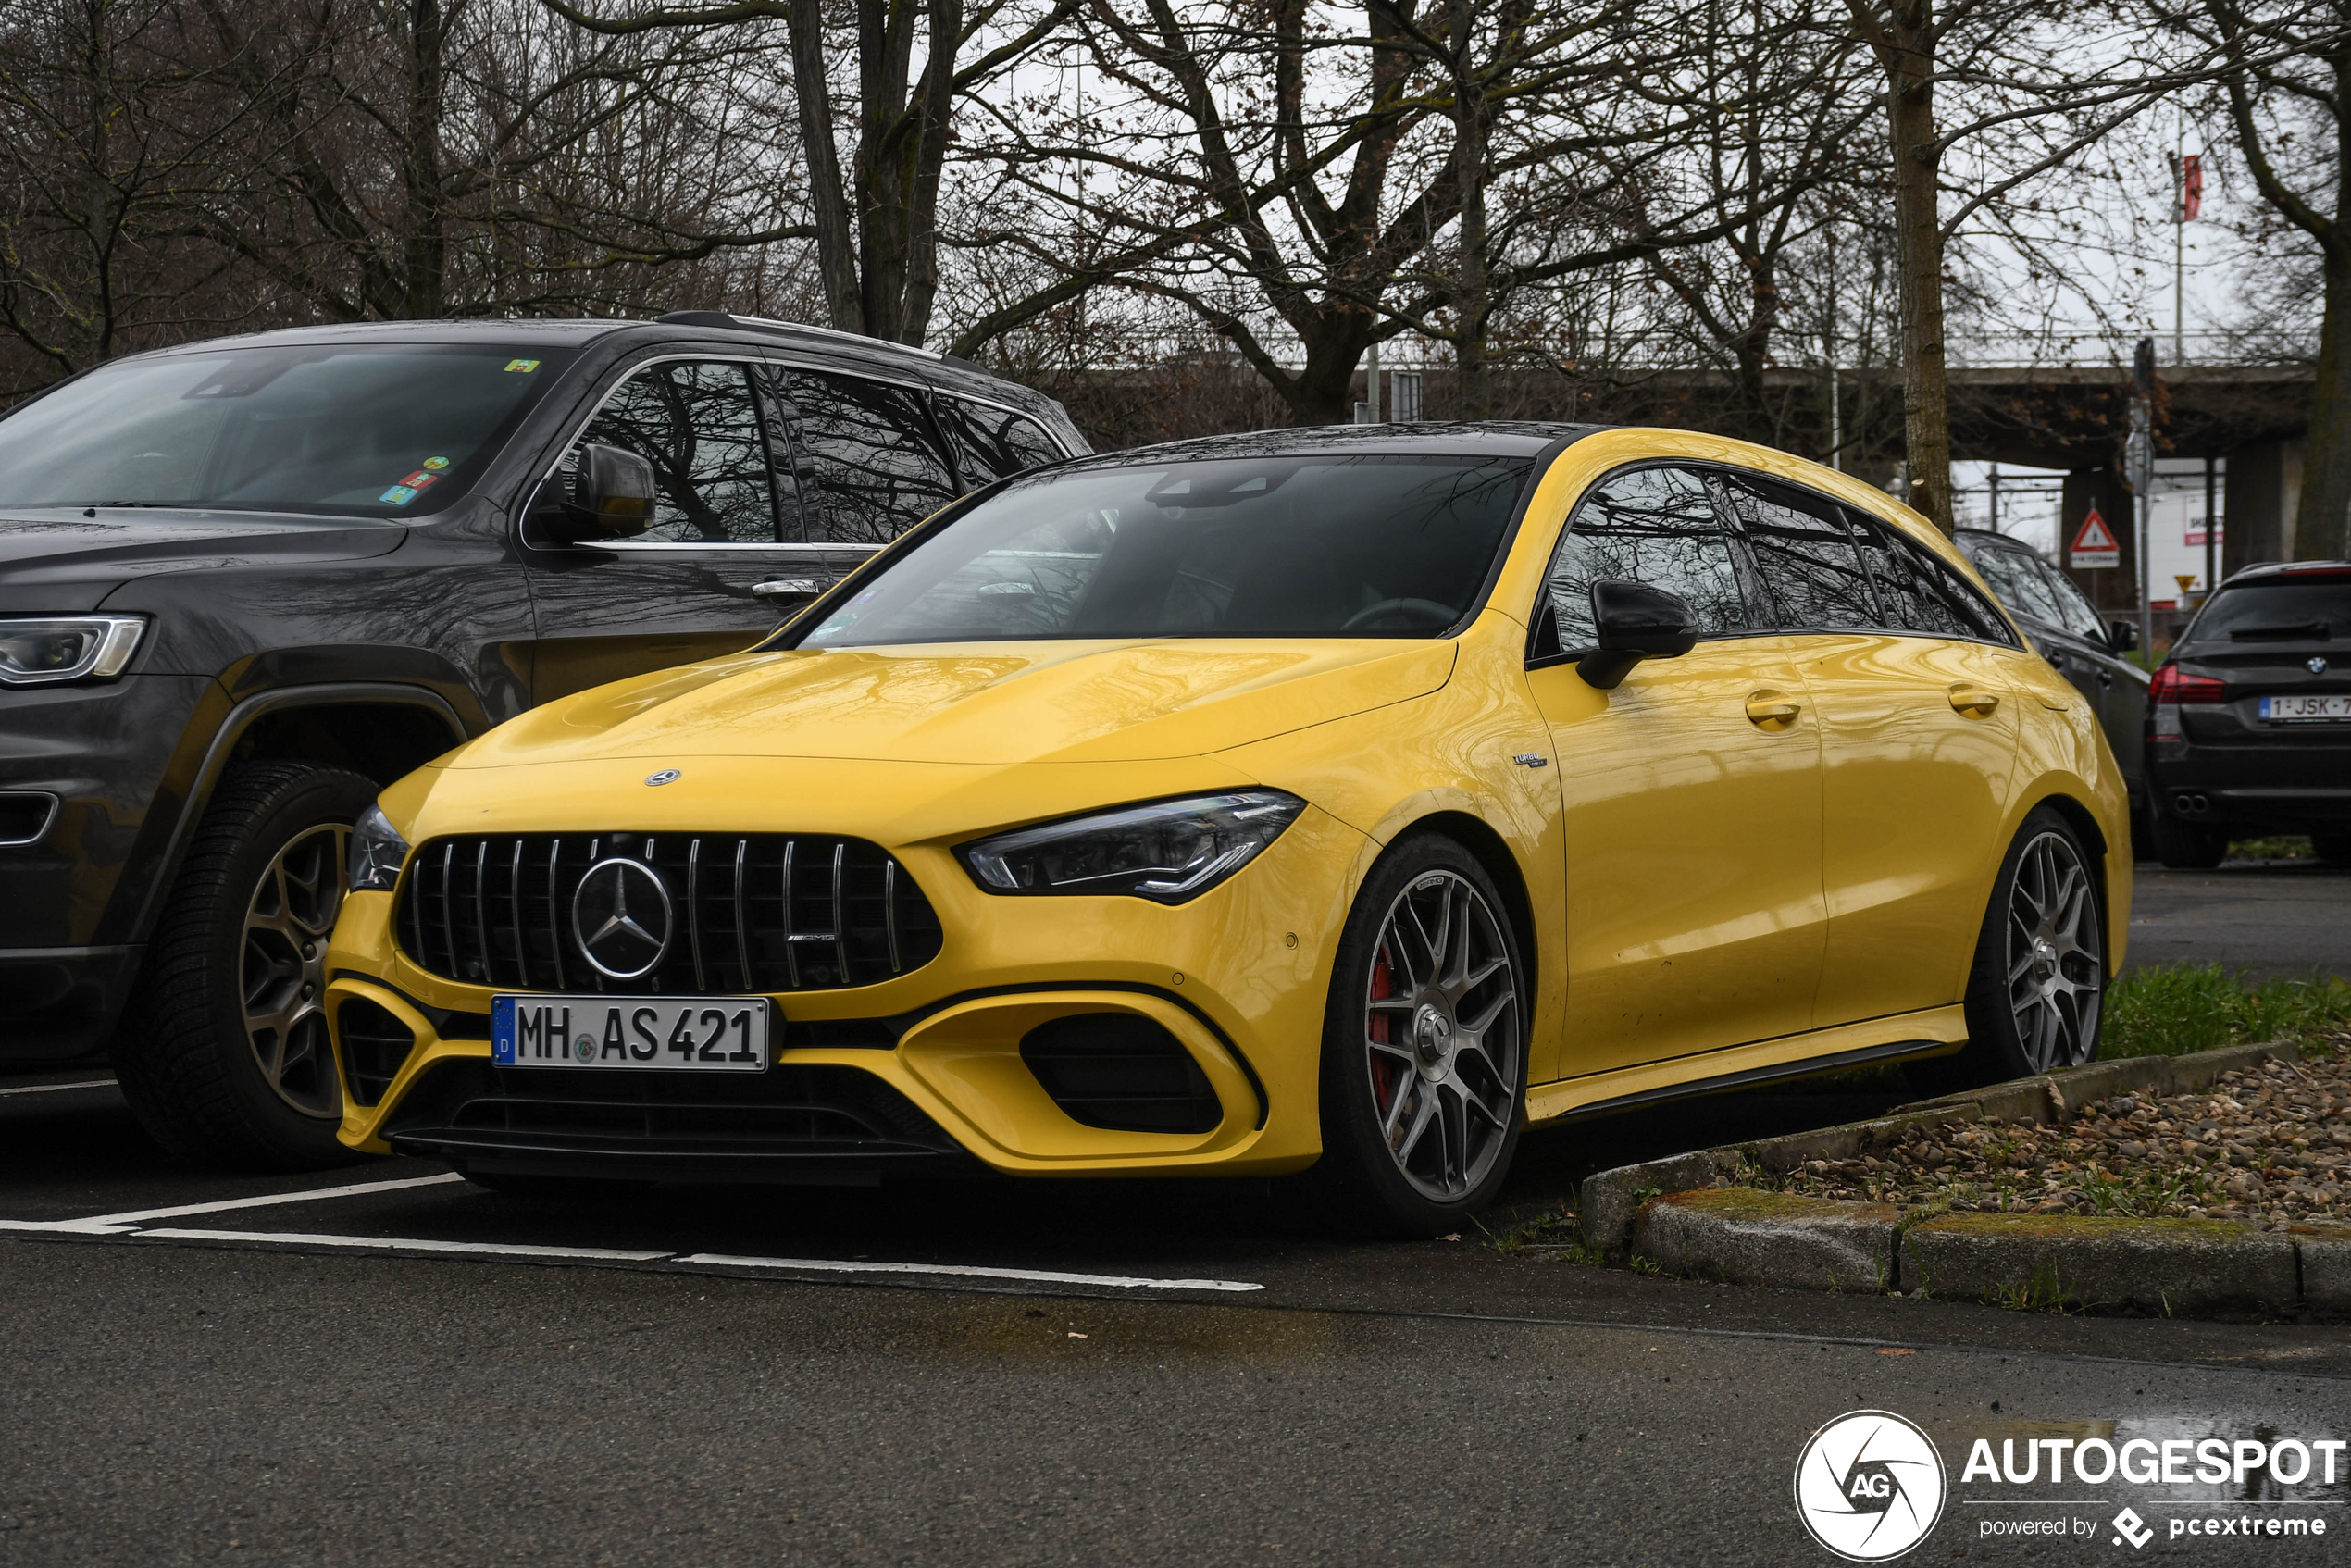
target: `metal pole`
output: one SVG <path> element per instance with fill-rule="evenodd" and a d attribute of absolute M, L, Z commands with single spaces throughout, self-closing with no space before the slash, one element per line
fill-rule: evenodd
<path fill-rule="evenodd" d="M 1366 406 L 1366 423 L 1375 425 L 1382 422 L 1380 355 L 1378 342 L 1375 341 L 1368 348 L 1368 375 Z"/>
<path fill-rule="evenodd" d="M 2139 639 L 2142 658 L 2151 656 L 2153 651 L 2150 552 L 2154 460 L 2152 447 L 2152 394 L 2155 378 L 2155 346 L 2152 338 L 2140 340 L 2134 356 L 2134 392 L 2131 411 L 2131 431 L 2126 449 L 2126 476 L 2136 495 Z"/>
<path fill-rule="evenodd" d="M 2216 543 L 2217 458 L 2208 455 L 2205 461 L 2205 489 L 2206 494 L 2204 555 L 2204 589 L 2208 598 L 2216 587 Z"/>
<path fill-rule="evenodd" d="M 2184 362 L 2183 348 L 2184 210 L 2185 195 L 2183 152 L 2184 131 L 2183 123 L 2178 131 L 2179 143 L 2172 158 L 2175 186 L 2173 206 L 2175 234 L 2174 365 L 2179 365 Z"/>
<path fill-rule="evenodd" d="M 1988 520 L 1990 530 L 1999 532 L 1999 476 L 1996 461 L 1989 465 L 1987 480 L 1988 490 Z"/>

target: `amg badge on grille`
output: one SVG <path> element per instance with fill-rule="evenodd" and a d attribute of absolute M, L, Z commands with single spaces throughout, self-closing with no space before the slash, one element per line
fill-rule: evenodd
<path fill-rule="evenodd" d="M 591 965 L 609 978 L 630 981 L 651 973 L 665 955 L 670 940 L 674 915 L 668 892 L 658 875 L 642 862 L 609 857 L 587 869 L 572 900 L 573 934 Z"/>

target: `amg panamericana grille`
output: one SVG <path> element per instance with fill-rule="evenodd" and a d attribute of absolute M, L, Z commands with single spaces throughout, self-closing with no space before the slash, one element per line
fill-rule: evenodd
<path fill-rule="evenodd" d="M 939 952 L 943 936 L 936 914 L 911 876 L 881 847 L 861 840 L 803 835 L 591 834 L 467 835 L 431 840 L 413 855 L 399 891 L 398 940 L 409 957 L 427 971 L 459 982 L 527 990 L 607 991 L 625 994 L 772 993 L 872 985 L 921 966 Z M 667 951 L 652 973 L 628 982 L 609 978 L 589 964 L 574 927 L 571 905 L 588 868 L 614 856 L 641 861 L 657 874 L 668 894 L 672 915 Z"/>

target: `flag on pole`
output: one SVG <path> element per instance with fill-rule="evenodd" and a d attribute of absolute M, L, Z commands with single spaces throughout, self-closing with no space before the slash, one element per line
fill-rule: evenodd
<path fill-rule="evenodd" d="M 2200 155 L 2186 155 L 2183 160 L 2183 200 L 2182 221 L 2195 221 L 2200 217 L 2202 184 Z"/>

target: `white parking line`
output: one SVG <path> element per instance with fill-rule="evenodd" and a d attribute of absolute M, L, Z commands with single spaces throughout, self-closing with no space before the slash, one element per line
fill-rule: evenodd
<path fill-rule="evenodd" d="M 1070 1284 L 1119 1288 L 1152 1288 L 1248 1292 L 1264 1289 L 1263 1284 L 1209 1279 L 1164 1279 L 996 1267 L 758 1257 L 697 1253 L 676 1260 L 689 1265 L 734 1266 L 853 1274 L 890 1274 L 975 1277 L 1024 1282 Z"/>
<path fill-rule="evenodd" d="M 466 1178 L 454 1172 L 429 1176 L 347 1185 L 292 1192 L 48 1222 L 0 1221 L 0 1229 L 50 1231 L 94 1234 L 118 1234 L 136 1228 L 140 1222 L 249 1208 L 275 1206 L 366 1195 L 460 1182 Z"/>
<path fill-rule="evenodd" d="M 69 1090 L 116 1087 L 117 1079 L 109 1078 L 57 1084 L 29 1086 L 0 1089 L 0 1097 L 25 1095 Z"/>
<path fill-rule="evenodd" d="M 252 1232 L 185 1228 L 155 1228 L 135 1233 L 143 1238 L 215 1241 L 419 1251 L 479 1256 L 648 1263 L 671 1257 L 667 1251 L 450 1241 L 417 1238 L 379 1238 L 302 1233 Z"/>

